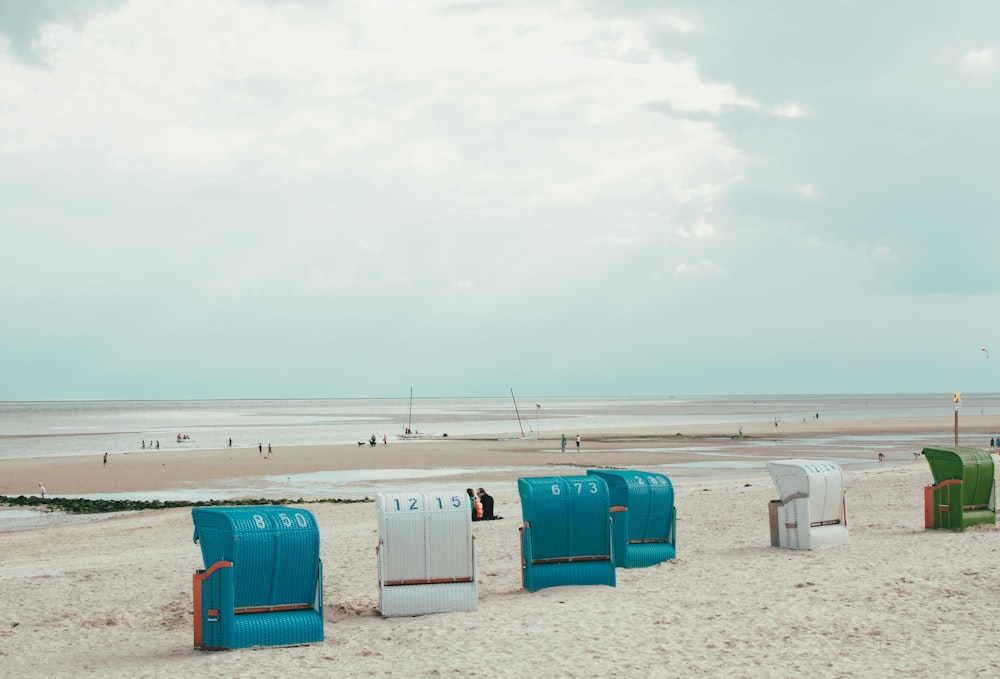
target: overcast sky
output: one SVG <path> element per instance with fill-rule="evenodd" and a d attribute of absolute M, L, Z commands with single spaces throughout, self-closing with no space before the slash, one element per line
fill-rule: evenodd
<path fill-rule="evenodd" d="M 0 400 L 342 397 L 499 395 L 607 395 L 1000 392 L 1000 4 L 992 0 L 830 2 L 356 0 L 4 0 L 0 10 Z"/>

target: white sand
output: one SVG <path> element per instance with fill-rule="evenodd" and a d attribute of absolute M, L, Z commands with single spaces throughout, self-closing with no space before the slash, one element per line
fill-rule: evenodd
<path fill-rule="evenodd" d="M 769 677 L 1000 676 L 1000 578 L 994 566 L 1000 552 L 1000 536 L 992 525 L 957 533 L 923 529 L 923 486 L 932 480 L 925 461 L 846 474 L 850 545 L 808 552 L 771 548 L 766 505 L 777 495 L 767 476 L 741 480 L 675 482 L 678 517 L 677 560 L 647 569 L 617 570 L 618 586 L 560 587 L 529 593 L 521 588 L 518 539 L 520 509 L 516 493 L 494 493 L 503 521 L 475 524 L 479 581 L 479 611 L 385 620 L 379 616 L 375 550 L 378 534 L 375 504 L 307 504 L 319 521 L 325 574 L 326 641 L 302 647 L 210 652 L 193 650 L 191 576 L 202 564 L 188 510 L 149 511 L 96 523 L 0 534 L 0 677 L 189 677 L 410 676 L 414 677 L 697 676 Z"/>

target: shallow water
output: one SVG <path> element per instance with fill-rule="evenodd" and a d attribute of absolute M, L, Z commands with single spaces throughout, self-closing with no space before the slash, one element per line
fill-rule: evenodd
<path fill-rule="evenodd" d="M 414 469 L 362 469 L 323 471 L 291 475 L 267 475 L 242 477 L 214 482 L 211 487 L 186 486 L 163 491 L 91 494 L 81 496 L 87 499 L 185 501 L 198 501 L 258 498 L 267 500 L 324 499 L 333 498 L 352 499 L 373 498 L 377 493 L 403 490 L 436 490 L 442 487 L 441 479 L 460 477 L 563 475 L 583 474 L 597 463 L 581 464 L 575 461 L 564 466 L 539 466 Z M 674 480 L 724 478 L 746 474 L 766 476 L 767 448 L 775 446 L 775 441 L 743 439 L 740 446 L 748 452 L 734 452 L 732 445 L 655 448 L 622 447 L 600 450 L 600 465 L 614 464 L 614 453 L 642 452 L 664 454 L 664 462 L 644 465 L 642 469 L 662 473 Z M 949 444 L 949 437 L 894 435 L 833 436 L 802 440 L 802 457 L 817 457 L 838 463 L 846 470 L 913 462 L 912 452 L 927 444 Z M 672 455 L 703 458 L 695 461 L 669 462 Z M 509 488 L 516 490 L 516 483 L 490 483 L 493 489 Z M 876 462 L 880 451 L 889 457 L 885 463 Z M 783 442 L 781 458 L 787 458 L 787 442 Z"/>
<path fill-rule="evenodd" d="M 152 442 L 155 450 L 196 450 L 227 448 L 256 448 L 259 444 L 281 446 L 343 444 L 386 436 L 392 441 L 409 425 L 426 434 L 462 436 L 495 435 L 502 436 L 573 435 L 578 431 L 657 427 L 670 434 L 688 424 L 731 424 L 734 435 L 739 427 L 758 422 L 822 419 L 875 419 L 951 415 L 951 394 L 911 395 L 691 396 L 583 397 L 523 397 L 517 410 L 509 397 L 413 399 L 412 416 L 408 399 L 327 399 L 293 400 L 9 402 L 0 402 L 0 458 L 85 455 L 139 451 Z M 965 412 L 1000 415 L 1000 394 L 965 395 Z M 179 443 L 176 435 L 186 434 L 192 438 Z"/>
<path fill-rule="evenodd" d="M 37 509 L 24 509 L 0 508 L 0 533 L 94 522 L 128 514 L 129 512 L 100 513 L 92 514 L 75 514 L 58 511 L 49 511 Z"/>
<path fill-rule="evenodd" d="M 402 399 L 342 399 L 293 401 L 0 403 L 0 458 L 79 454 L 99 454 L 105 444 L 126 445 L 137 451 L 136 434 L 149 440 L 172 431 L 191 431 L 195 439 L 181 445 L 161 437 L 162 449 L 224 448 L 233 434 L 234 446 L 277 439 L 283 445 L 330 444 L 367 438 L 376 421 L 388 425 L 402 421 L 408 402 Z M 428 430 L 474 436 L 523 426 L 529 431 L 567 431 L 657 426 L 667 431 L 684 423 L 731 422 L 737 430 L 740 423 L 820 417 L 871 419 L 936 415 L 951 413 L 950 396 L 905 396 L 699 397 L 637 397 L 545 399 L 543 407 L 516 421 L 509 399 L 427 399 L 413 402 Z M 465 476 L 585 474 L 586 466 L 547 467 L 343 470 L 294 475 L 236 478 L 214 483 L 212 487 L 180 487 L 164 491 L 85 495 L 87 499 L 197 501 L 252 498 L 279 499 L 371 498 L 380 491 L 441 489 L 442 479 Z M 784 445 L 782 457 L 787 457 L 787 441 L 747 438 L 739 442 L 746 453 L 734 452 L 731 443 L 683 448 L 619 448 L 602 451 L 602 464 L 613 463 L 613 453 L 638 451 L 695 456 L 703 459 L 642 467 L 677 479 L 756 477 L 767 483 L 767 448 Z M 908 456 L 928 444 L 951 444 L 951 434 L 934 435 L 840 435 L 798 439 L 802 457 L 817 457 L 837 462 L 849 470 L 876 467 L 878 454 L 884 452 L 893 464 L 915 461 Z M 86 515 L 90 519 L 24 509 L 0 512 L 0 531 L 96 520 L 107 515 Z M 1000 412 L 1000 395 L 973 398 L 976 410 Z M 516 490 L 516 482 L 490 483 L 493 491 Z"/>

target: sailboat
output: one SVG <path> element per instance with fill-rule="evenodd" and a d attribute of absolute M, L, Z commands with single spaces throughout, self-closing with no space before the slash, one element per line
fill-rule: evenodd
<path fill-rule="evenodd" d="M 412 438 L 423 438 L 431 436 L 428 434 L 417 432 L 412 425 L 412 410 L 413 390 L 411 386 L 410 392 L 409 407 L 409 412 L 407 425 L 403 433 L 398 436 L 401 438 L 407 439 Z"/>
<path fill-rule="evenodd" d="M 520 430 L 521 430 L 521 437 L 516 437 L 502 438 L 498 440 L 537 440 L 537 436 L 526 436 L 520 416 L 516 400 L 512 387 L 511 389 L 511 394 Z"/>

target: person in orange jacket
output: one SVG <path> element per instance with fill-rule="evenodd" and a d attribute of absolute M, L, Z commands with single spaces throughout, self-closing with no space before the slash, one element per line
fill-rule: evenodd
<path fill-rule="evenodd" d="M 473 521 L 478 521 L 483 519 L 483 505 L 479 498 L 477 497 L 472 488 L 467 488 L 467 493 L 470 498 L 471 517 Z"/>

